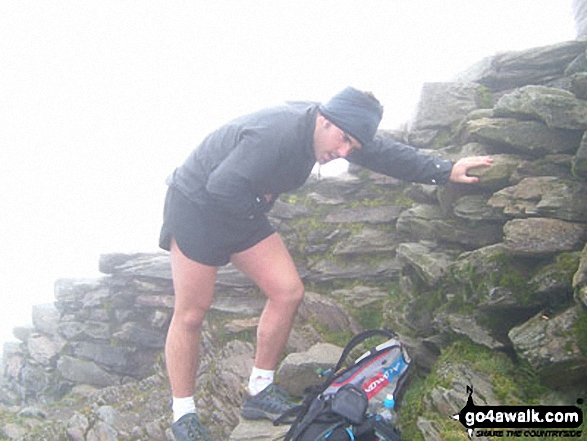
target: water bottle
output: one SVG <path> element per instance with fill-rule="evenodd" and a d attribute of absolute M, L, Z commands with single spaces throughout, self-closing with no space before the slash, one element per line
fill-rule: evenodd
<path fill-rule="evenodd" d="M 395 405 L 393 394 L 388 394 L 382 403 L 381 409 L 378 413 L 378 417 L 386 423 L 391 426 L 395 426 L 397 419 L 397 415 L 394 409 Z"/>

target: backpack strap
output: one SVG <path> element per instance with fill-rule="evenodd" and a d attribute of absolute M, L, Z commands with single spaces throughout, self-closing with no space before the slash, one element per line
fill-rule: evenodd
<path fill-rule="evenodd" d="M 372 330 L 365 331 L 354 336 L 344 349 L 340 357 L 338 362 L 333 370 L 330 375 L 329 379 L 332 379 L 340 369 L 342 367 L 348 356 L 354 348 L 364 341 L 372 337 L 377 336 L 382 336 L 388 338 L 393 338 L 398 335 L 387 329 L 374 329 Z"/>

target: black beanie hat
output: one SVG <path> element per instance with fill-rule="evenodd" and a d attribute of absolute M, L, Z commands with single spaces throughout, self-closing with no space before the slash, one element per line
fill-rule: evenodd
<path fill-rule="evenodd" d="M 326 103 L 319 106 L 319 111 L 329 120 L 338 127 L 351 135 L 364 145 L 372 141 L 374 137 L 383 114 L 383 108 L 377 99 L 363 92 L 351 87 L 348 87 L 343 90 L 334 96 Z"/>

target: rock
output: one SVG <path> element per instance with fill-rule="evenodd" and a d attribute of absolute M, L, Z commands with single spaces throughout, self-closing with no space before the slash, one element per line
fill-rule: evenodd
<path fill-rule="evenodd" d="M 441 429 L 441 425 L 438 422 L 426 419 L 422 417 L 418 417 L 417 422 L 417 427 L 420 432 L 423 436 L 426 441 L 442 441 L 442 437 L 440 433 Z"/>
<path fill-rule="evenodd" d="M 541 299 L 541 306 L 565 304 L 570 298 L 570 294 L 572 291 L 573 277 L 576 273 L 579 266 L 580 252 L 558 253 L 553 262 L 548 262 L 538 267 L 528 282 L 531 287 L 534 299 Z"/>
<path fill-rule="evenodd" d="M 136 322 L 127 322 L 122 326 L 120 330 L 114 334 L 114 337 L 121 341 L 146 348 L 155 349 L 162 349 L 165 345 L 166 334 L 160 331 Z"/>
<path fill-rule="evenodd" d="M 89 441 L 118 441 L 118 434 L 115 429 L 102 421 L 98 421 L 88 433 L 86 440 Z"/>
<path fill-rule="evenodd" d="M 105 405 L 100 407 L 95 411 L 95 415 L 97 420 L 101 421 L 113 427 L 117 427 L 120 423 L 119 421 L 120 417 L 119 413 L 111 406 Z"/>
<path fill-rule="evenodd" d="M 551 177 L 555 176 L 564 179 L 572 179 L 573 177 L 571 171 L 573 156 L 565 154 L 555 154 L 523 161 L 518 167 L 512 175 L 511 180 L 511 184 L 517 184 L 523 179 L 529 177 L 535 177 L 546 176 Z"/>
<path fill-rule="evenodd" d="M 37 363 L 47 366 L 51 365 L 55 362 L 66 343 L 65 340 L 58 337 L 52 338 L 42 334 L 33 334 L 27 341 L 27 348 L 30 355 Z"/>
<path fill-rule="evenodd" d="M 502 209 L 505 215 L 517 217 L 526 217 L 530 216 L 555 218 L 572 222 L 585 222 L 587 218 L 587 183 L 552 177 L 530 177 L 524 179 L 517 185 L 503 189 L 495 193 L 488 201 L 489 206 Z"/>
<path fill-rule="evenodd" d="M 132 362 L 136 351 L 124 346 L 112 346 L 112 344 L 88 342 L 81 342 L 71 345 L 73 355 L 81 359 L 87 359 L 121 374 L 132 375 L 136 375 L 141 372 L 144 376 L 144 370 L 147 366 L 142 367 L 136 362 Z"/>
<path fill-rule="evenodd" d="M 581 253 L 579 265 L 577 272 L 573 276 L 572 286 L 574 294 L 575 299 L 580 305 L 587 306 L 587 243 Z"/>
<path fill-rule="evenodd" d="M 90 426 L 88 418 L 79 412 L 75 412 L 69 420 L 67 424 L 67 436 L 73 441 L 85 441 L 85 436 Z"/>
<path fill-rule="evenodd" d="M 573 93 L 564 90 L 548 87 L 531 85 L 517 89 L 510 94 L 505 95 L 495 104 L 494 111 L 496 116 L 534 118 L 544 122 L 549 127 L 558 129 L 581 130 L 587 129 L 587 102 L 577 99 Z"/>
<path fill-rule="evenodd" d="M 438 202 L 436 197 L 437 189 L 438 187 L 433 185 L 419 184 L 415 184 L 410 186 L 404 191 L 404 195 L 413 201 L 417 203 L 422 204 L 432 205 Z"/>
<path fill-rule="evenodd" d="M 478 167 L 469 171 L 468 175 L 479 177 L 479 181 L 475 186 L 487 190 L 496 191 L 508 186 L 511 182 L 512 176 L 519 166 L 524 160 L 522 156 L 517 155 L 501 154 L 492 155 L 493 161 L 491 167 Z M 482 219 L 485 220 L 495 220 L 494 216 L 490 215 Z"/>
<path fill-rule="evenodd" d="M 463 221 L 458 222 L 452 219 L 448 219 L 444 216 L 440 207 L 431 205 L 425 205 L 421 204 L 404 211 L 398 220 L 397 225 L 397 231 L 403 233 L 416 240 L 427 240 L 459 244 L 471 249 L 485 246 L 499 242 L 502 237 L 501 226 L 489 224 L 484 228 L 480 230 L 475 223 L 470 223 Z"/>
<path fill-rule="evenodd" d="M 259 318 L 253 317 L 254 318 L 238 319 L 232 320 L 228 322 L 224 325 L 224 329 L 229 332 L 235 334 L 246 331 L 253 330 L 258 326 Z"/>
<path fill-rule="evenodd" d="M 270 421 L 256 420 L 258 421 L 241 419 L 237 426 L 230 436 L 229 441 L 272 441 L 282 439 L 287 432 L 289 426 L 274 426 Z"/>
<path fill-rule="evenodd" d="M 270 217 L 280 219 L 289 220 L 309 215 L 310 211 L 307 207 L 299 205 L 300 204 L 289 203 L 280 198 L 275 203 L 270 213 Z"/>
<path fill-rule="evenodd" d="M 422 89 L 414 120 L 412 122 L 412 126 L 417 130 L 430 129 L 437 129 L 440 127 L 450 127 L 462 120 L 468 114 L 472 111 L 480 107 L 480 97 L 481 93 L 479 84 L 471 83 L 459 83 L 450 82 L 446 83 L 425 83 Z"/>
<path fill-rule="evenodd" d="M 89 292 L 102 289 L 107 289 L 104 285 L 104 279 L 58 279 L 54 285 L 54 293 L 56 300 L 56 307 L 61 311 L 70 311 L 77 312 L 82 306 L 82 302 L 85 295 Z"/>
<path fill-rule="evenodd" d="M 397 253 L 398 257 L 404 262 L 408 264 L 414 269 L 427 285 L 431 287 L 436 285 L 440 279 L 444 276 L 445 272 L 456 256 L 455 254 L 441 251 L 435 251 L 439 247 L 433 243 L 423 241 L 416 243 L 403 243 L 398 246 Z"/>
<path fill-rule="evenodd" d="M 473 342 L 493 350 L 501 350 L 505 348 L 505 344 L 495 339 L 489 330 L 479 324 L 479 322 L 475 317 L 461 314 L 453 313 L 454 314 L 449 314 L 445 317 L 437 317 L 437 320 L 443 322 L 455 335 L 463 335 L 469 338 Z"/>
<path fill-rule="evenodd" d="M 34 305 L 32 308 L 32 321 L 35 329 L 39 332 L 53 336 L 57 333 L 58 326 L 60 318 L 60 311 L 56 308 L 54 303 L 47 303 L 45 304 Z"/>
<path fill-rule="evenodd" d="M 457 199 L 457 200 L 453 207 L 453 212 L 456 217 L 471 221 L 480 221 L 505 222 L 507 218 L 504 215 L 501 210 L 490 205 L 488 203 L 490 196 L 485 194 L 476 194 L 474 195 L 466 195 Z"/>
<path fill-rule="evenodd" d="M 137 276 L 159 278 L 171 280 L 171 270 L 169 260 L 169 253 L 163 252 L 157 253 L 134 253 L 130 254 L 120 253 L 113 253 L 100 256 L 99 269 L 101 273 L 129 276 Z"/>
<path fill-rule="evenodd" d="M 234 265 L 230 264 L 218 269 L 218 278 L 216 284 L 218 288 L 233 288 L 250 289 L 256 285 L 246 276 L 240 271 L 234 267 Z"/>
<path fill-rule="evenodd" d="M 41 409 L 34 407 L 25 407 L 19 412 L 18 413 L 18 417 L 34 419 L 43 420 L 47 418 L 47 414 Z"/>
<path fill-rule="evenodd" d="M 537 315 L 525 323 L 511 330 L 509 336 L 519 355 L 526 359 L 533 368 L 537 370 L 543 379 L 552 386 L 571 386 L 577 384 L 584 384 L 587 377 L 587 358 L 578 345 L 578 337 L 576 333 L 576 325 L 581 314 L 585 314 L 577 305 L 553 317 L 548 317 L 542 314 Z"/>
<path fill-rule="evenodd" d="M 354 331 L 358 331 L 358 326 L 347 312 L 338 304 L 333 300 L 311 292 L 306 292 L 301 306 L 298 311 L 298 318 L 303 321 L 316 323 L 325 328 L 330 332 L 342 332 L 349 329 Z"/>
<path fill-rule="evenodd" d="M 543 84 L 563 74 L 567 65 L 585 51 L 585 43 L 578 41 L 570 41 L 558 44 L 519 51 L 513 51 L 502 53 L 483 59 L 455 77 L 453 81 L 466 82 L 475 82 L 487 86 L 493 90 L 505 90 L 532 84 Z"/>
<path fill-rule="evenodd" d="M 442 281 L 445 292 L 450 293 L 462 293 L 455 298 L 456 303 L 464 301 L 481 309 L 486 313 L 495 312 L 499 319 L 493 323 L 493 327 L 503 327 L 497 324 L 502 320 L 509 320 L 508 314 L 513 311 L 514 315 L 520 315 L 520 309 L 528 307 L 529 288 L 528 283 L 528 276 L 534 265 L 512 255 L 502 242 L 491 246 L 479 248 L 473 251 L 463 253 L 457 258 L 452 266 L 447 269 L 448 277 Z"/>
<path fill-rule="evenodd" d="M 34 333 L 35 329 L 32 325 L 27 325 L 23 326 L 18 326 L 14 328 L 13 329 L 13 336 L 17 339 L 25 343 L 26 343 L 29 337 Z"/>
<path fill-rule="evenodd" d="M 353 223 L 362 222 L 370 224 L 382 224 L 393 223 L 399 216 L 401 214 L 402 208 L 395 206 L 379 206 L 375 207 L 348 208 L 344 209 L 336 210 L 327 215 L 324 221 L 328 223 Z"/>
<path fill-rule="evenodd" d="M 389 295 L 384 291 L 371 287 L 361 285 L 346 289 L 333 290 L 330 294 L 333 298 L 342 299 L 351 304 L 353 308 L 361 308 L 379 301 L 386 298 Z"/>
<path fill-rule="evenodd" d="M 466 122 L 466 128 L 467 136 L 479 142 L 484 142 L 501 146 L 507 153 L 511 151 L 537 156 L 558 153 L 569 153 L 574 154 L 578 148 L 582 134 L 574 131 L 566 131 L 550 128 L 538 121 L 522 121 L 512 118 L 483 118 Z M 587 127 L 587 104 L 586 106 L 586 123 Z"/>
<path fill-rule="evenodd" d="M 299 353 L 293 353 L 286 356 L 279 368 L 277 374 L 279 378 L 279 384 L 293 396 L 298 397 L 302 397 L 306 388 L 313 386 L 322 384 L 325 379 L 318 375 L 319 370 L 325 370 L 334 367 L 338 361 L 342 353 L 342 348 L 328 343 L 318 343 L 305 352 Z"/>
<path fill-rule="evenodd" d="M 587 137 L 584 136 L 578 149 L 572 161 L 572 172 L 574 176 L 580 179 L 587 180 Z"/>
<path fill-rule="evenodd" d="M 386 258 L 374 264 L 357 259 L 354 259 L 349 262 L 334 262 L 330 260 L 321 260 L 310 266 L 311 273 L 306 277 L 310 281 L 319 281 L 326 282 L 336 280 L 355 279 L 363 277 L 375 280 L 380 280 L 386 278 L 393 278 L 399 274 L 401 266 L 394 258 Z"/>
<path fill-rule="evenodd" d="M 333 248 L 332 255 L 351 255 L 378 253 L 391 253 L 395 248 L 397 242 L 392 232 L 366 227 L 361 231 L 353 235 L 347 240 L 339 243 Z"/>
<path fill-rule="evenodd" d="M 578 72 L 573 75 L 571 85 L 570 92 L 572 92 L 577 98 L 582 99 L 587 99 L 587 72 Z"/>
<path fill-rule="evenodd" d="M 22 437 L 26 434 L 28 430 L 16 424 L 12 423 L 5 423 L 0 429 L 0 435 L 9 439 L 18 439 Z"/>
<path fill-rule="evenodd" d="M 120 379 L 119 377 L 109 373 L 94 362 L 81 360 L 68 356 L 62 356 L 57 363 L 57 369 L 63 378 L 76 383 L 80 383 L 102 387 L 110 386 L 120 384 Z"/>
<path fill-rule="evenodd" d="M 109 323 L 86 321 L 82 322 L 65 320 L 60 322 L 58 329 L 61 336 L 68 340 L 80 340 L 87 339 L 108 340 L 111 336 Z"/>
<path fill-rule="evenodd" d="M 529 219 L 515 219 L 506 223 L 504 227 L 504 242 L 510 252 L 515 255 L 528 256 L 547 256 L 560 252 L 577 250 L 581 248 L 587 239 L 587 225 L 546 218 L 531 218 Z"/>

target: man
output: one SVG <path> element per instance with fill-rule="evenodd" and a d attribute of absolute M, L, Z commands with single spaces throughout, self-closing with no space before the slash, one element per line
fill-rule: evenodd
<path fill-rule="evenodd" d="M 490 157 L 471 157 L 453 163 L 423 155 L 415 149 L 392 140 L 375 136 L 383 111 L 382 105 L 371 95 L 349 87 L 340 92 L 325 104 L 298 102 L 264 110 L 236 119 L 210 134 L 168 180 L 169 188 L 165 205 L 165 217 L 159 245 L 170 252 L 175 296 L 175 307 L 166 342 L 166 361 L 173 397 L 174 422 L 171 428 L 177 440 L 210 440 L 209 435 L 198 419 L 193 398 L 202 324 L 213 299 L 217 268 L 230 262 L 255 282 L 266 296 L 267 301 L 258 324 L 256 354 L 249 384 L 249 394 L 242 408 L 244 418 L 272 418 L 288 407 L 287 397 L 273 382 L 273 375 L 290 333 L 296 312 L 303 298 L 304 288 L 293 261 L 282 240 L 268 221 L 266 214 L 281 193 L 295 190 L 304 184 L 316 162 L 323 163 L 342 157 L 375 171 L 413 182 L 443 184 L 449 181 L 471 183 L 478 179 L 466 175 L 469 168 L 490 165 Z"/>

